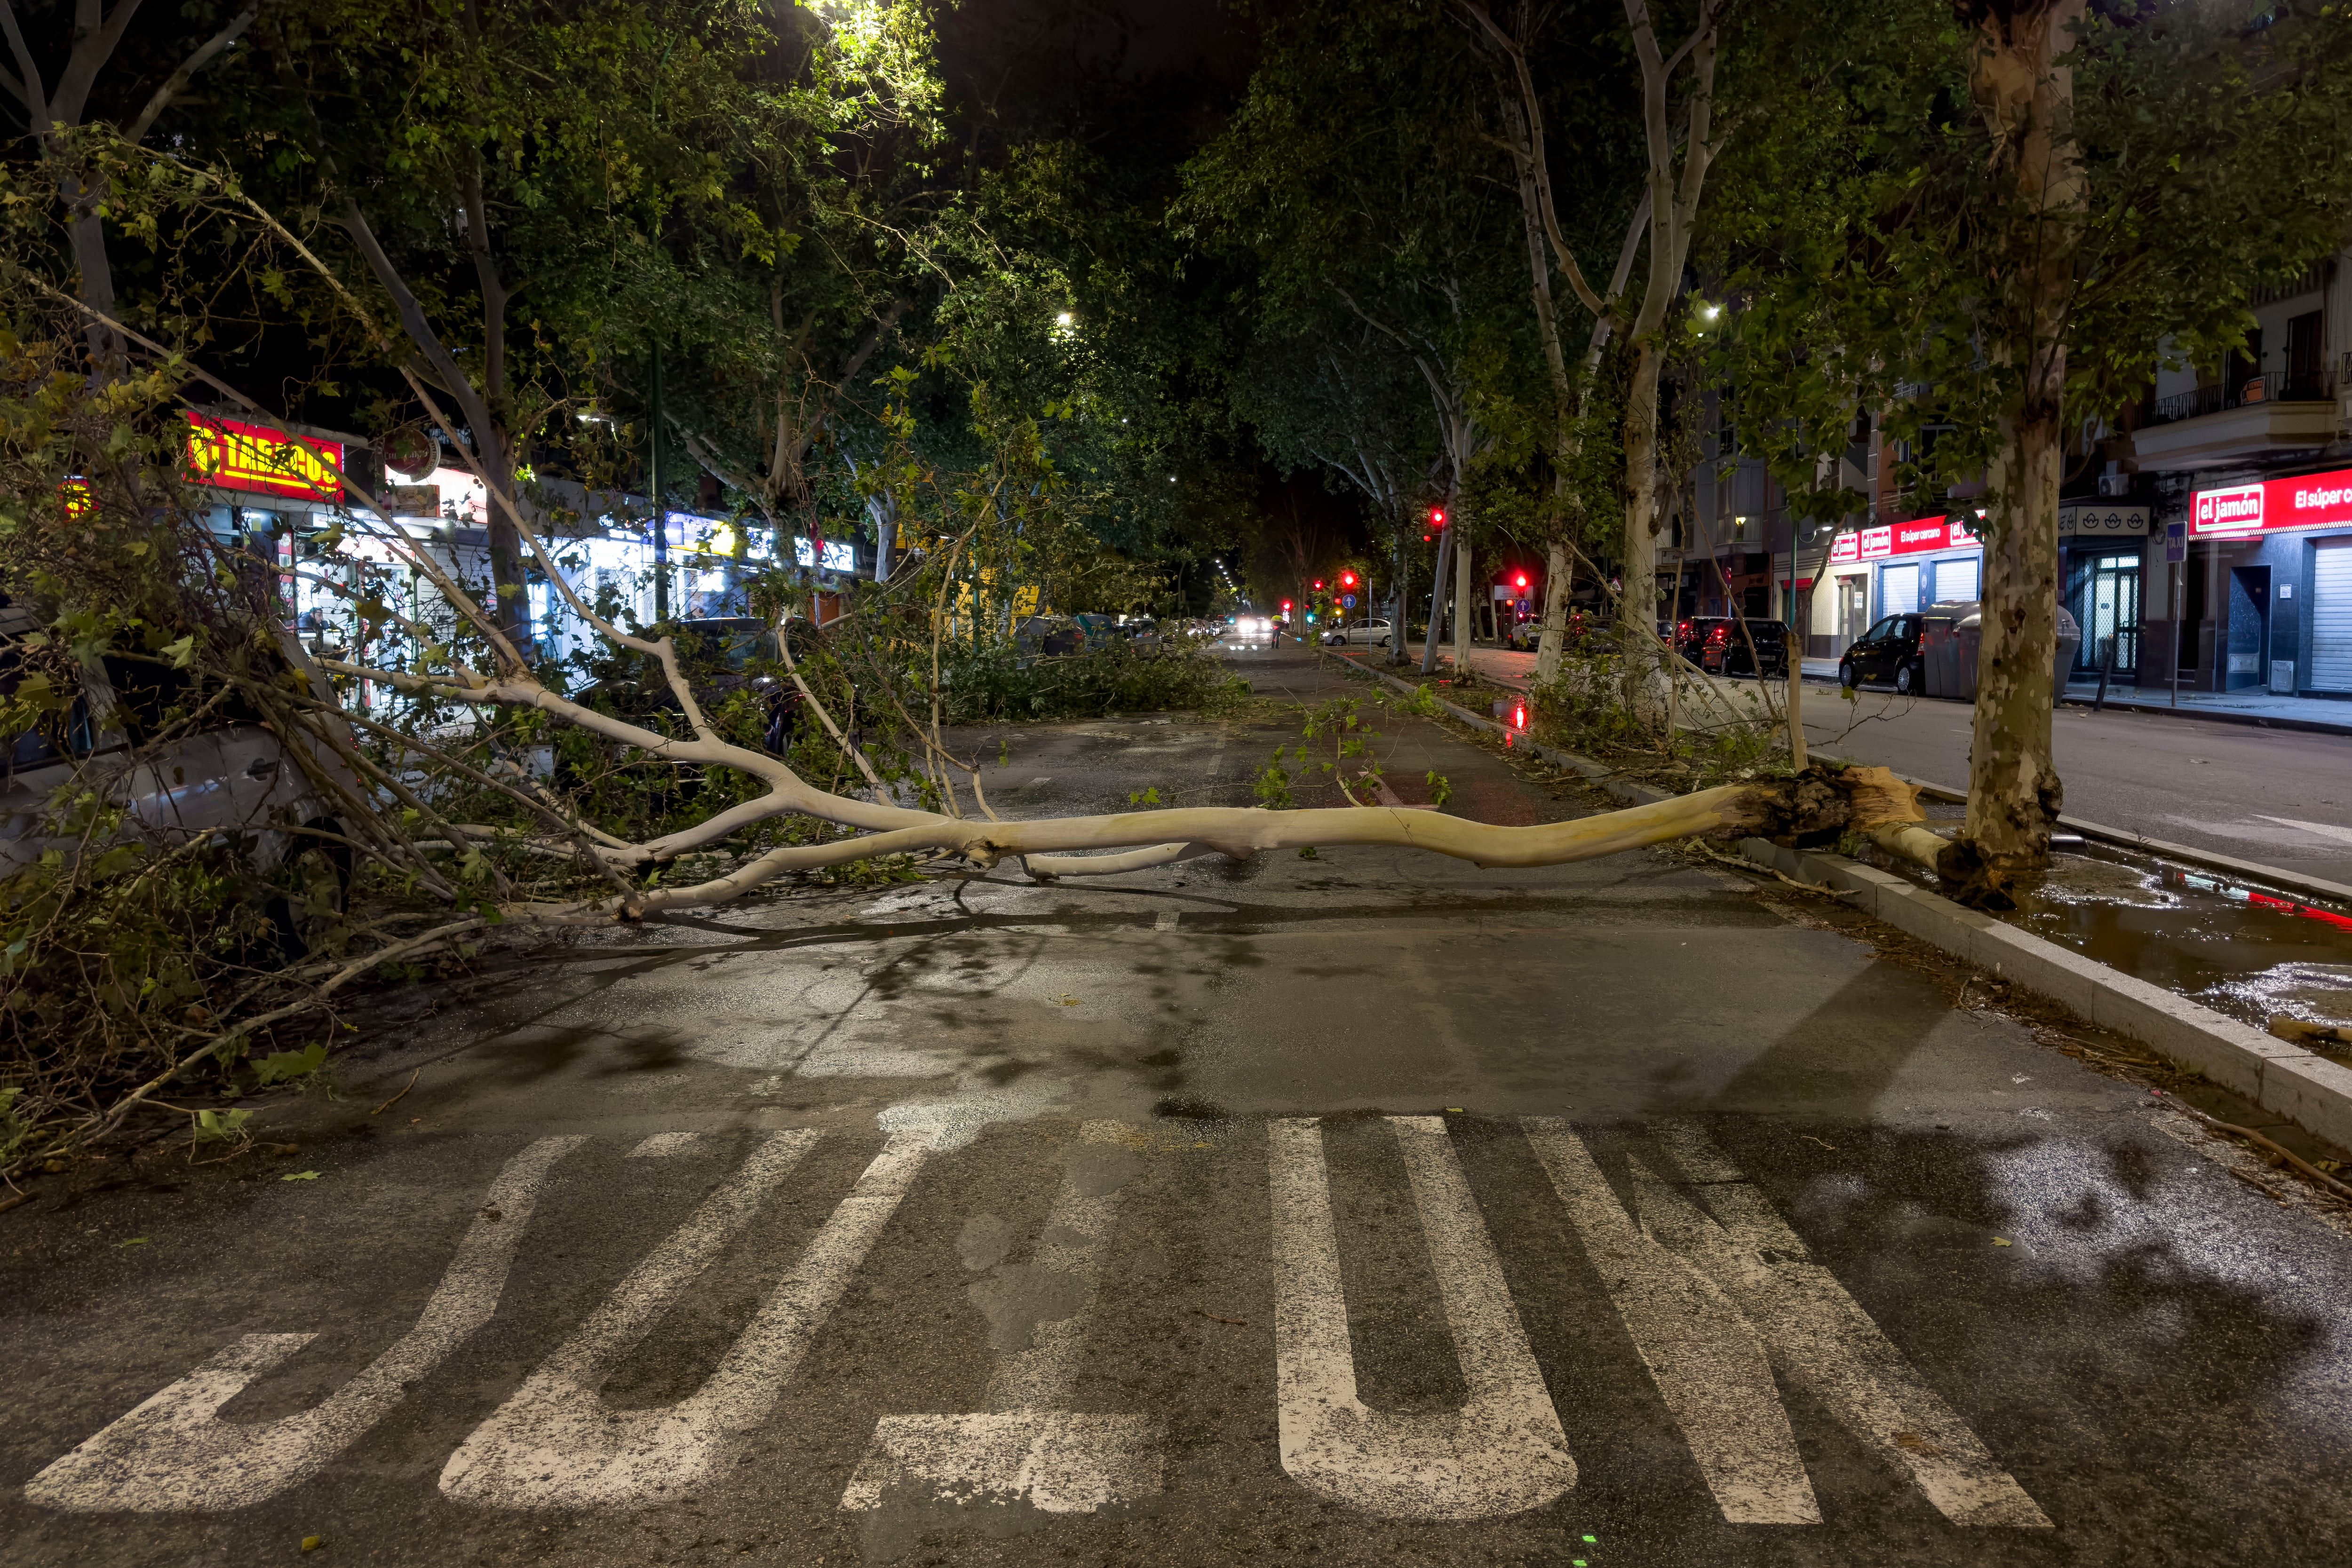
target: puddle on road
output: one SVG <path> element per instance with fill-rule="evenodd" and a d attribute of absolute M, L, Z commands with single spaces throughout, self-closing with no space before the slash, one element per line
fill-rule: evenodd
<path fill-rule="evenodd" d="M 2319 1023 L 2352 1025 L 2352 912 L 2204 870 L 2181 867 L 2103 845 L 2089 844 L 2053 855 L 2052 868 L 2037 889 L 2020 894 L 2020 909 L 1999 917 L 2068 948 L 2260 1028 L 2279 1013 Z M 1907 870 L 1881 858 L 1885 869 Z"/>

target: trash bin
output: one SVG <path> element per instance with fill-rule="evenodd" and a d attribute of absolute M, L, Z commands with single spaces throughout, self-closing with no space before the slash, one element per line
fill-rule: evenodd
<path fill-rule="evenodd" d="M 1975 601 L 1949 601 L 1928 606 L 1922 613 L 1921 646 L 1924 669 L 1924 695 L 1962 701 L 1973 700 L 1977 677 L 1980 620 Z"/>
<path fill-rule="evenodd" d="M 2081 631 L 2079 625 L 2065 607 L 2062 604 L 2056 611 L 2056 644 L 2053 678 L 2053 701 L 2055 707 L 2063 697 L 2076 660 L 2081 641 Z"/>
<path fill-rule="evenodd" d="M 1925 695 L 1972 703 L 1976 695 L 1981 632 L 1980 601 L 1969 601 L 1933 604 L 1921 612 Z M 2057 608 L 2053 687 L 2053 707 L 2063 695 L 2067 676 L 2074 665 L 2081 639 L 2080 627 L 2063 605 Z"/>

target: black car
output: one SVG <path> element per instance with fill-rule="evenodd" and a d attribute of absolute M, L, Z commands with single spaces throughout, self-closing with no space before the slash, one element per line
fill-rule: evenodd
<path fill-rule="evenodd" d="M 1886 616 L 1858 637 L 1839 659 L 1839 680 L 1843 686 L 1889 684 L 1900 694 L 1912 695 L 1924 693 L 1925 669 L 1922 655 L 1923 617 L 1916 612 Z"/>
<path fill-rule="evenodd" d="M 713 617 L 678 620 L 647 629 L 647 636 L 672 635 L 682 669 L 707 713 L 737 690 L 750 688 L 764 710 L 763 741 L 768 750 L 781 754 L 790 747 L 803 702 L 798 689 L 784 672 L 774 626 L 751 617 Z M 572 693 L 574 700 L 625 718 L 642 720 L 658 714 L 679 718 L 683 712 L 656 661 L 631 651 L 615 650 L 604 660 L 593 682 Z M 792 647 L 796 662 L 817 652 L 817 633 L 803 621 L 792 622 Z"/>
<path fill-rule="evenodd" d="M 1759 664 L 1765 677 L 1785 676 L 1788 668 L 1787 645 L 1783 628 L 1777 622 L 1748 621 L 1744 633 L 1738 619 L 1727 617 L 1693 617 L 1676 623 L 1674 643 L 1677 653 L 1707 673 L 1731 675 L 1758 674 Z"/>

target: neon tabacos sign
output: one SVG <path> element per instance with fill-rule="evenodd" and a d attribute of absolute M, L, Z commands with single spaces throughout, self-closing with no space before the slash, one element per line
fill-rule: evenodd
<path fill-rule="evenodd" d="M 2194 492 L 2188 531 L 2193 538 L 2236 538 L 2273 531 L 2352 524 L 2352 469 Z"/>
<path fill-rule="evenodd" d="M 1957 516 L 1948 516 L 1889 524 L 1840 536 L 1833 541 L 1827 562 L 1832 567 L 1882 559 L 1954 549 L 1980 548 L 1980 541 L 1973 530 L 1973 520 Z"/>
<path fill-rule="evenodd" d="M 216 488 L 297 498 L 332 501 L 341 498 L 344 450 L 341 444 L 191 412 L 187 441 L 187 479 Z"/>

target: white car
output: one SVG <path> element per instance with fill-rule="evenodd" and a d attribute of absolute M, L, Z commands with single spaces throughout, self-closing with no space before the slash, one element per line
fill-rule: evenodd
<path fill-rule="evenodd" d="M 342 822 L 276 735 L 229 702 L 214 708 L 210 720 L 192 728 L 167 721 L 184 678 L 168 666 L 107 657 L 86 674 L 70 709 L 22 734 L 0 737 L 0 873 L 32 865 L 49 849 L 72 852 L 79 845 L 44 832 L 47 803 L 58 787 L 74 782 L 99 789 L 126 809 L 120 837 L 163 847 L 201 837 L 232 849 L 246 865 L 265 875 L 287 867 L 304 890 L 305 910 L 297 910 L 280 894 L 268 911 L 290 955 L 308 949 L 316 916 L 340 905 L 352 869 Z M 16 643 L 37 624 L 21 606 L 0 607 L 0 691 L 13 691 L 22 671 Z M 315 768 L 357 799 L 367 799 L 366 788 L 328 747 L 310 743 Z M 332 695 L 292 637 L 280 637 L 289 658 L 315 678 L 314 691 Z M 168 737 L 142 751 L 133 746 L 133 735 L 152 727 Z"/>
<path fill-rule="evenodd" d="M 1386 619 L 1370 619 L 1333 628 L 1325 633 L 1321 641 L 1327 645 L 1362 644 L 1383 647 L 1389 646 L 1392 640 L 1391 622 Z"/>

